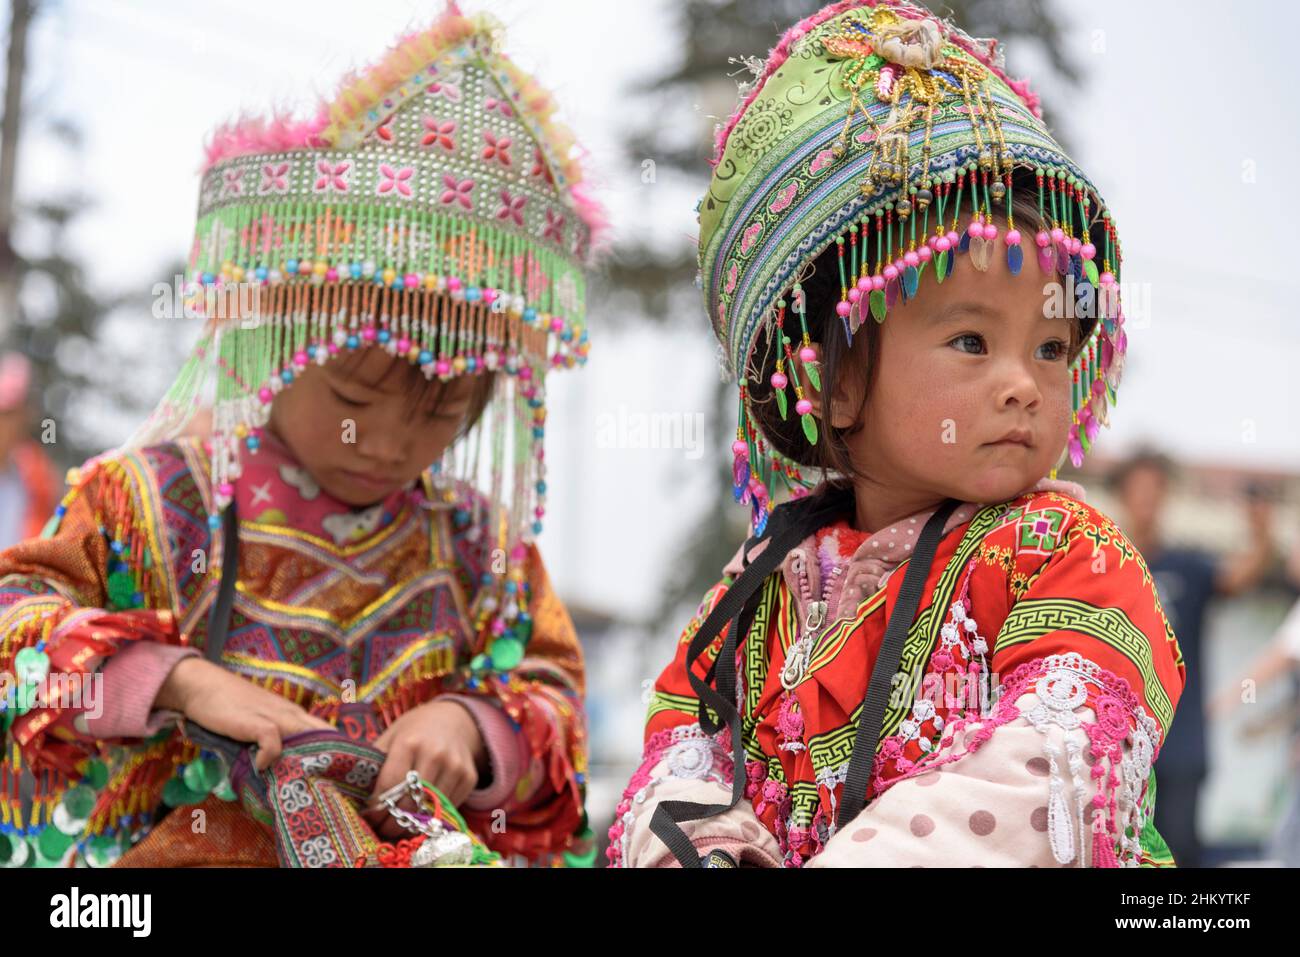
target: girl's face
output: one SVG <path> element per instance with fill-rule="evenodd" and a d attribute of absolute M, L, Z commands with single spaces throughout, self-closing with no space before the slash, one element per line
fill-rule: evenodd
<path fill-rule="evenodd" d="M 418 407 L 413 409 L 402 359 L 392 357 L 380 348 L 368 347 L 345 371 L 338 357 L 321 366 L 311 364 L 273 402 L 268 426 L 325 491 L 349 505 L 370 506 L 410 483 L 442 455 L 456 437 L 482 383 L 481 376 L 460 376 L 430 388 Z"/>
<path fill-rule="evenodd" d="M 1070 321 L 1047 307 L 1049 297 L 1060 293 L 1059 280 L 1043 280 L 1031 258 L 1020 276 L 1011 274 L 1002 255 L 995 255 L 987 272 L 979 273 L 965 261 L 941 285 L 926 275 L 921 293 L 905 306 L 890 312 L 881 329 L 880 364 L 863 415 L 863 429 L 846 438 L 854 465 L 880 487 L 909 490 L 909 497 L 949 497 L 980 503 L 1003 501 L 1024 491 L 1049 472 L 1064 446 L 1071 420 L 1069 359 Z M 851 386 L 834 402 L 832 424 L 848 428 L 861 405 L 861 389 Z"/>

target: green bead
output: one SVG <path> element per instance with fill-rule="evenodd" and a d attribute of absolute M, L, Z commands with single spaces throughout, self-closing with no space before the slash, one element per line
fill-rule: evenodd
<path fill-rule="evenodd" d="M 480 653 L 471 658 L 470 667 L 472 671 L 482 671 L 488 666 L 489 660 L 488 655 Z"/>
<path fill-rule="evenodd" d="M 48 676 L 50 663 L 48 655 L 34 647 L 25 647 L 18 651 L 14 660 L 15 675 L 20 683 L 27 684 L 37 683 L 44 680 Z"/>
<path fill-rule="evenodd" d="M 197 794 L 189 788 L 181 778 L 174 777 L 168 781 L 163 790 L 163 800 L 170 808 L 199 803 L 205 795 Z"/>
<path fill-rule="evenodd" d="M 125 571 L 117 571 L 109 575 L 107 583 L 107 590 L 110 601 L 120 609 L 132 606 L 136 588 L 134 580 L 130 573 Z"/>
<path fill-rule="evenodd" d="M 95 790 L 83 783 L 68 789 L 62 797 L 62 802 L 65 806 L 70 817 L 83 820 L 89 817 L 95 805 L 97 798 Z"/>
<path fill-rule="evenodd" d="M 88 763 L 83 778 L 83 782 L 96 790 L 102 789 L 108 782 L 108 769 L 106 764 L 98 759 L 91 759 Z"/>
<path fill-rule="evenodd" d="M 222 801 L 235 801 L 237 798 L 228 778 L 223 778 L 214 789 L 212 794 Z"/>
<path fill-rule="evenodd" d="M 196 794 L 208 794 L 222 778 L 222 770 L 219 762 L 214 758 L 199 758 L 186 765 L 182 773 L 182 778 L 186 787 Z"/>
<path fill-rule="evenodd" d="M 67 850 L 73 845 L 75 839 L 72 835 L 65 834 L 55 827 L 47 826 L 41 832 L 37 840 L 37 849 L 41 857 L 52 864 L 60 862 Z"/>
<path fill-rule="evenodd" d="M 517 639 L 509 636 L 501 636 L 494 641 L 491 650 L 492 665 L 495 670 L 502 671 L 508 671 L 518 666 L 524 655 L 524 644 Z"/>

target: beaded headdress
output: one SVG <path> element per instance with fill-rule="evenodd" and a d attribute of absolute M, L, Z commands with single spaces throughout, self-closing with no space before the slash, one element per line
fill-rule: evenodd
<path fill-rule="evenodd" d="M 418 365 L 429 379 L 496 372 L 493 394 L 477 425 L 434 466 L 435 473 L 476 482 L 491 463 L 483 524 L 508 561 L 493 570 L 503 581 L 526 560 L 525 544 L 540 531 L 544 506 L 544 378 L 547 370 L 585 363 L 589 345 L 584 319 L 584 268 L 603 213 L 583 191 L 579 151 L 570 133 L 553 119 L 553 99 L 499 50 L 500 25 L 488 15 L 465 16 L 451 1 L 430 27 L 402 36 L 381 61 L 345 77 L 337 94 L 309 119 L 243 119 L 218 128 L 208 146 L 189 267 L 191 302 L 208 317 L 198 341 L 174 383 L 142 426 L 120 448 L 138 447 L 176 438 L 205 401 L 212 404 L 213 527 L 233 496 L 243 454 L 255 453 L 274 397 L 308 367 L 345 352 L 375 346 Z M 212 294 L 238 288 L 257 295 L 221 298 Z M 237 309 L 212 310 L 234 299 Z"/>
<path fill-rule="evenodd" d="M 751 505 L 755 527 L 761 531 L 774 505 L 777 482 L 798 497 L 812 486 L 792 461 L 775 451 L 750 414 L 747 385 L 757 373 L 756 352 L 776 352 L 771 394 L 783 419 L 792 407 L 810 444 L 818 441 L 817 425 L 796 371 L 802 367 L 813 389 L 821 390 L 815 351 L 810 348 L 801 282 L 813 261 L 834 243 L 838 248 L 841 294 L 836 312 L 849 342 L 866 319 L 883 323 L 892 307 L 915 296 L 927 272 L 941 283 L 963 258 L 981 272 L 1000 254 L 1014 275 L 1024 269 L 1024 242 L 1012 216 L 1012 172 L 1026 171 L 1034 177 L 1042 230 L 1031 238 L 1030 270 L 1067 277 L 1081 315 L 1096 317 L 1072 366 L 1074 418 L 1065 453 L 1079 465 L 1114 401 L 1126 345 L 1118 294 L 1120 248 L 1113 221 L 1095 187 L 1049 134 L 1028 83 L 1008 78 L 995 40 L 975 40 L 919 5 L 888 0 L 849 0 L 828 6 L 785 32 L 737 110 L 719 130 L 709 188 L 698 206 L 700 279 L 710 319 L 722 347 L 724 372 L 740 381 L 740 414 L 733 450 L 736 498 Z M 1008 223 L 1004 231 L 992 222 L 995 212 Z"/>

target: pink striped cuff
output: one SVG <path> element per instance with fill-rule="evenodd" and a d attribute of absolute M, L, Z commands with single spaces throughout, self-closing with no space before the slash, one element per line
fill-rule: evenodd
<path fill-rule="evenodd" d="M 109 657 L 100 670 L 102 678 L 102 708 L 100 716 L 81 715 L 76 722 L 78 729 L 97 739 L 125 737 L 148 737 L 158 732 L 164 725 L 181 717 L 180 712 L 164 709 L 153 710 L 153 703 L 172 669 L 181 659 L 199 654 L 198 650 L 190 647 L 169 645 L 150 640 L 132 641 Z"/>
<path fill-rule="evenodd" d="M 502 806 L 513 793 L 526 763 L 525 746 L 521 735 L 498 706 L 476 696 L 447 694 L 436 699 L 454 701 L 467 709 L 475 721 L 487 749 L 493 778 L 486 787 L 475 789 L 465 801 L 465 806 L 475 810 L 493 810 Z"/>

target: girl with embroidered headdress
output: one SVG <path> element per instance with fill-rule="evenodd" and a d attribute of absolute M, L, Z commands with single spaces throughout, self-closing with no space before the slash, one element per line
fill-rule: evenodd
<path fill-rule="evenodd" d="M 0 775 L 0 864 L 242 865 L 459 864 L 496 859 L 578 864 L 592 853 L 583 807 L 585 760 L 582 656 L 571 621 L 550 586 L 536 543 L 545 510 L 545 372 L 586 362 L 582 272 L 600 210 L 583 194 L 576 143 L 555 120 L 552 100 L 498 49 L 499 24 L 449 7 L 430 27 L 404 35 L 381 61 L 347 79 L 310 120 L 243 120 L 219 129 L 209 146 L 189 267 L 205 327 L 186 366 L 147 422 L 125 443 L 76 469 L 46 533 L 0 553 L 0 671 L 11 674 Z M 191 421 L 208 401 L 211 425 Z"/>
<path fill-rule="evenodd" d="M 829 6 L 788 30 L 719 136 L 711 184 L 699 207 L 701 285 L 728 371 L 739 379 L 739 423 L 732 443 L 736 498 L 752 508 L 754 532 L 708 592 L 655 686 L 648 711 L 643 762 L 626 789 L 610 834 L 609 859 L 620 866 L 1169 865 L 1172 861 L 1152 823 L 1154 761 L 1183 687 L 1183 664 L 1145 563 L 1111 520 L 1084 502 L 1082 488 L 1054 477 L 1066 455 L 1079 464 L 1113 404 L 1127 342 L 1119 302 L 1120 248 L 1113 218 L 1090 180 L 1049 135 L 1029 87 L 1006 76 L 994 41 L 976 41 L 914 3 L 850 0 Z"/>

